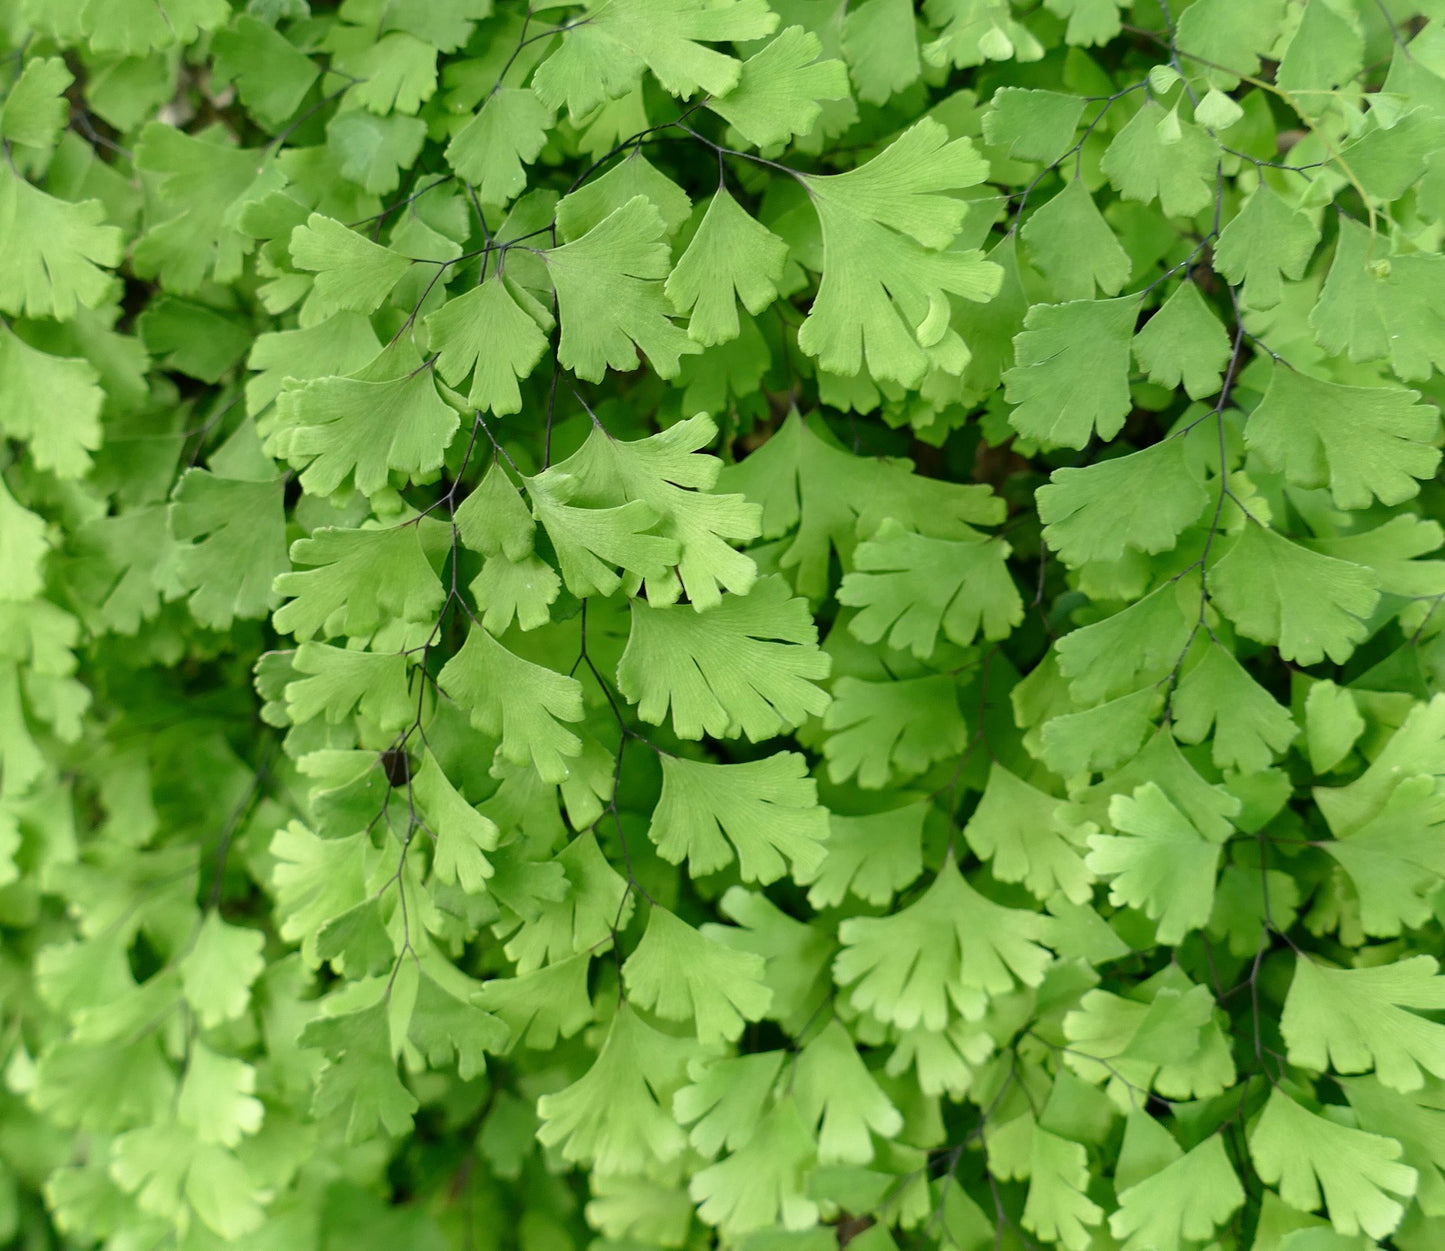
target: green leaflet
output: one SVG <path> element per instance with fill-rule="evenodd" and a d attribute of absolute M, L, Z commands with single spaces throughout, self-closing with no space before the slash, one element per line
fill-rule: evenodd
<path fill-rule="evenodd" d="M 74 79 L 59 57 L 31 59 L 25 62 L 0 111 L 0 132 L 7 140 L 33 148 L 51 148 L 66 120 L 66 107 L 61 95 Z"/>
<path fill-rule="evenodd" d="M 75 316 L 78 307 L 95 307 L 108 299 L 110 280 L 103 268 L 119 262 L 123 236 L 117 227 L 102 224 L 105 212 L 99 201 L 88 200 L 78 203 L 56 200 L 8 171 L 0 179 L 0 221 L 5 227 L 0 253 L 6 277 L 0 285 L 0 310 L 12 315 L 51 316 L 64 320 Z"/>
<path fill-rule="evenodd" d="M 1041 487 L 1036 497 L 1047 540 L 1070 565 L 1117 560 L 1130 548 L 1147 553 L 1167 550 L 1185 527 L 1197 519 L 1209 499 L 1205 489 L 1189 465 L 1184 442 L 1176 437 L 1123 457 L 1083 469 L 1057 469 L 1048 485 Z"/>
<path fill-rule="evenodd" d="M 940 195 L 941 190 L 980 182 L 987 167 L 968 140 L 949 141 L 941 125 L 926 120 L 914 126 L 869 163 L 847 173 L 805 180 L 823 237 L 823 279 L 797 343 L 826 369 L 842 375 L 857 374 L 866 360 L 870 376 L 912 386 L 920 381 L 930 361 L 960 360 L 961 339 L 949 327 L 950 295 L 983 301 L 998 291 L 1000 272 L 977 252 L 945 250 L 960 228 L 963 206 Z"/>
<path fill-rule="evenodd" d="M 1180 120 L 1175 112 L 1166 112 L 1158 102 L 1150 99 L 1117 134 L 1100 161 L 1100 168 L 1123 198 L 1147 203 L 1157 199 L 1165 216 L 1192 216 L 1207 205 L 1213 197 L 1212 179 L 1218 154 L 1215 140 L 1200 126 Z"/>
<path fill-rule="evenodd" d="M 742 64 L 735 88 L 709 101 L 708 107 L 723 117 L 750 142 L 762 148 L 808 134 L 823 113 L 826 101 L 851 101 L 844 62 L 832 58 L 818 59 L 823 45 L 819 35 L 800 26 L 789 26 Z"/>
<path fill-rule="evenodd" d="M 1072 180 L 1045 205 L 1034 213 L 1020 232 L 1036 265 L 1065 299 L 1092 299 L 1096 289 L 1106 295 L 1116 295 L 1129 277 L 1131 262 L 1081 182 Z"/>
<path fill-rule="evenodd" d="M 1132 296 L 1106 301 L 1081 300 L 1059 305 L 1033 305 L 1016 340 L 1016 365 L 1004 375 L 1007 399 L 1015 406 L 1009 419 L 1020 435 L 1048 446 L 1083 447 L 1094 434 L 1108 440 L 1119 432 L 1130 404 L 1127 378 L 1129 347 L 1138 307 Z"/>
<path fill-rule="evenodd" d="M 491 95 L 476 114 L 457 131 L 446 148 L 446 158 L 457 174 L 475 185 L 478 197 L 486 203 L 507 203 L 523 190 L 527 182 L 525 166 L 536 160 L 546 142 L 546 130 L 552 119 L 550 112 L 533 91 L 506 87 Z"/>
<path fill-rule="evenodd" d="M 685 1137 L 662 1103 L 680 1083 L 685 1063 L 697 1051 L 694 1043 L 666 1035 L 646 1024 L 624 1005 L 612 1021 L 602 1050 L 587 1074 L 561 1092 L 543 1097 L 539 1104 L 542 1141 L 559 1147 L 566 1158 L 594 1160 L 605 1173 L 619 1171 L 615 1166 L 642 1156 L 662 1162 L 672 1159 L 685 1147 Z"/>
<path fill-rule="evenodd" d="M 762 960 L 757 955 L 729 948 L 701 934 L 663 908 L 653 908 L 644 937 L 623 967 L 624 981 L 632 1001 L 668 1020 L 692 1020 L 700 1043 L 707 1044 L 738 1037 L 746 1021 L 760 1019 L 771 1001 L 771 992 L 762 982 Z"/>
<path fill-rule="evenodd" d="M 886 1139 L 899 1132 L 903 1123 L 902 1116 L 883 1091 L 858 1054 L 845 1028 L 833 1021 L 801 1052 L 796 1063 L 795 1088 L 799 1109 L 808 1124 L 818 1126 L 818 1157 L 821 1164 L 867 1164 L 875 1153 L 870 1133 Z"/>
<path fill-rule="evenodd" d="M 1201 399 L 1215 394 L 1219 391 L 1223 371 L 1232 354 L 1229 337 L 1192 282 L 1185 281 L 1179 285 L 1135 337 L 1132 346 L 1134 357 L 1151 381 L 1166 387 L 1182 387 L 1191 399 Z"/>
<path fill-rule="evenodd" d="M 860 534 L 867 537 L 888 517 L 905 522 L 929 537 L 958 538 L 973 534 L 972 526 L 997 524 L 1004 517 L 1001 501 L 984 487 L 922 479 L 897 462 L 876 462 L 852 456 L 792 414 L 760 451 L 720 476 L 719 481 L 725 488 L 738 489 L 762 508 L 762 536 L 775 539 L 796 529 L 779 562 L 783 570 L 793 570 L 800 591 L 819 596 L 826 590 L 830 548 L 848 559 Z"/>
<path fill-rule="evenodd" d="M 1406 1013 L 1404 1009 L 1432 1009 L 1441 999 L 1434 960 L 1420 956 L 1391 966 L 1351 970 L 1331 970 L 1306 959 L 1298 961 L 1281 1024 L 1293 1061 L 1309 1068 L 1351 1073 L 1375 1069 L 1382 1084 L 1403 1091 L 1418 1089 L 1423 1083 L 1422 1065 L 1433 1074 L 1438 1063 L 1438 1024 Z M 1376 1028 L 1386 1019 L 1392 1024 L 1390 1030 Z"/>
<path fill-rule="evenodd" d="M 983 122 L 984 135 L 989 143 L 1007 147 L 1010 157 L 1052 165 L 1071 145 L 1076 128 L 1084 110 L 1083 102 L 1070 94 L 1006 86 L 999 89 L 993 96 Z"/>
<path fill-rule="evenodd" d="M 1212 1136 L 1186 1154 L 1169 1138 L 1164 1154 L 1175 1157 L 1161 1169 L 1121 1190 L 1119 1210 L 1110 1217 L 1110 1231 L 1133 1251 L 1148 1247 L 1178 1249 L 1184 1239 L 1207 1238 L 1245 1203 L 1245 1193 L 1229 1161 L 1221 1138 Z M 1155 1125 L 1153 1121 L 1131 1119 L 1130 1130 L 1136 1125 Z"/>
<path fill-rule="evenodd" d="M 720 190 L 710 201 L 690 244 L 667 279 L 665 292 L 680 314 L 690 314 L 688 334 L 706 346 L 734 339 L 740 331 L 734 298 L 756 316 L 776 297 L 787 254 L 786 244 L 749 216 L 725 190 Z"/>
<path fill-rule="evenodd" d="M 1418 392 L 1399 389 L 1345 387 L 1317 380 L 1297 372 L 1279 367 L 1273 374 L 1264 399 L 1251 416 L 1246 432 L 1246 443 L 1271 467 L 1281 470 L 1290 481 L 1306 487 L 1328 486 L 1337 505 L 1347 508 L 1363 508 L 1375 497 L 1385 504 L 1399 504 L 1419 491 L 1415 480 L 1432 477 L 1439 462 L 1440 450 L 1430 445 L 1439 427 L 1438 414 L 1418 402 Z"/>
<path fill-rule="evenodd" d="M 1285 281 L 1300 278 L 1318 242 L 1319 232 L 1307 216 L 1291 209 L 1266 184 L 1262 184 L 1221 233 L 1216 251 L 1216 264 L 1232 281 L 1241 284 L 1243 295 L 1254 308 L 1267 309 L 1279 304 L 1285 289 Z"/>
<path fill-rule="evenodd" d="M 663 779 L 661 792 L 648 832 L 664 859 L 679 863 L 685 855 L 691 871 L 705 874 L 723 868 L 737 857 L 742 880 L 772 882 L 789 869 L 800 879 L 825 863 L 820 843 L 829 829 L 827 811 L 816 804 L 816 784 L 806 776 L 804 761 L 798 755 L 785 753 L 765 760 L 731 765 L 706 764 L 675 757 L 662 758 Z"/>
<path fill-rule="evenodd" d="M 191 592 L 189 599 L 192 615 L 204 625 L 227 628 L 236 617 L 261 617 L 276 603 L 271 584 L 284 568 L 284 515 L 281 484 L 275 481 L 254 482 L 214 475 L 204 470 L 190 470 L 180 479 L 169 512 L 170 531 L 183 544 L 176 553 L 176 576 L 180 585 Z"/>
<path fill-rule="evenodd" d="M 1250 1155 L 1266 1180 L 1277 1183 L 1286 1202 L 1301 1210 L 1316 1208 L 1322 1200 L 1336 1228 L 1347 1235 L 1362 1231 L 1377 1237 L 1394 1227 L 1404 1209 L 1396 1196 L 1408 1198 L 1415 1190 L 1417 1171 L 1398 1162 L 1399 1144 L 1391 1139 L 1336 1124 L 1310 1111 L 1282 1091 L 1273 1092 L 1250 1136 Z"/>
<path fill-rule="evenodd" d="M 663 376 L 675 376 L 680 356 L 698 351 L 697 345 L 669 320 L 659 281 L 669 272 L 667 250 L 662 238 L 665 222 L 645 196 L 635 196 L 579 238 L 545 254 L 547 270 L 556 291 L 562 326 L 559 359 L 582 378 L 600 382 L 605 369 L 635 369 L 640 348 Z"/>
<path fill-rule="evenodd" d="M 589 231 L 614 211 L 639 195 L 648 200 L 663 218 L 663 234 L 671 238 L 691 213 L 692 201 L 685 191 L 638 152 L 633 152 L 607 172 L 566 195 L 557 203 L 555 216 L 558 238 L 568 242 Z"/>
<path fill-rule="evenodd" d="M 313 213 L 305 225 L 296 227 L 291 234 L 290 255 L 297 267 L 318 274 L 303 309 L 302 324 L 315 324 L 342 310 L 370 313 L 382 304 L 393 287 L 411 265 L 407 258 L 380 247 L 335 221 Z"/>
<path fill-rule="evenodd" d="M 1249 523 L 1211 574 L 1210 589 L 1216 603 L 1246 636 L 1277 644 L 1282 656 L 1308 664 L 1328 656 L 1338 661 L 1347 656 L 1365 635 L 1363 621 L 1375 607 L 1377 578 L 1367 567 L 1312 553 L 1271 530 Z"/>
<path fill-rule="evenodd" d="M 636 515 L 644 505 L 654 515 L 659 533 L 676 542 L 676 551 L 662 562 L 669 567 L 662 575 L 643 573 L 649 603 L 670 604 L 684 591 L 697 611 L 720 605 L 723 590 L 746 595 L 758 577 L 755 563 L 731 544 L 758 537 L 759 508 L 741 496 L 713 491 L 721 468 L 717 459 L 704 451 L 717 434 L 716 423 L 700 412 L 652 437 L 630 442 L 618 441 L 595 428 L 579 451 L 535 480 L 544 492 L 556 487 L 589 504 L 628 507 Z M 666 539 L 652 540 L 659 551 Z"/>
<path fill-rule="evenodd" d="M 320 72 L 308 56 L 267 23 L 247 15 L 238 18 L 213 37 L 216 77 L 221 84 L 232 83 L 252 115 L 275 131 L 296 112 Z"/>
<path fill-rule="evenodd" d="M 545 334 L 556 322 L 549 311 L 530 298 L 509 288 L 501 276 L 494 276 L 430 314 L 425 321 L 429 345 L 438 351 L 437 369 L 451 385 L 460 386 L 469 374 L 473 375 L 468 397 L 470 405 L 503 415 L 518 411 L 522 405 L 518 381 L 527 377 L 537 365 L 546 347 Z"/>
<path fill-rule="evenodd" d="M 93 464 L 91 455 L 101 444 L 99 417 L 104 398 L 97 370 L 87 360 L 42 354 L 13 334 L 0 336 L 0 387 L 8 399 L 0 424 L 9 438 L 25 441 L 36 466 L 64 478 L 83 477 Z"/>
<path fill-rule="evenodd" d="M 316 634 L 366 636 L 394 617 L 410 621 L 426 621 L 440 606 L 445 593 L 432 565 L 449 538 L 435 521 L 421 517 L 415 524 L 368 531 L 324 528 L 292 545 L 291 560 L 294 565 L 310 567 L 284 573 L 276 581 L 277 592 L 293 599 L 275 614 L 276 626 L 304 640 Z"/>
<path fill-rule="evenodd" d="M 1017 983 L 1036 984 L 1048 962 L 1048 954 L 1036 943 L 1042 931 L 1035 913 L 1001 908 L 982 897 L 969 886 L 952 861 L 948 861 L 923 896 L 903 910 L 884 918 L 853 918 L 843 923 L 838 934 L 843 947 L 834 964 L 834 979 L 847 988 L 852 1006 L 905 1029 L 921 1023 L 932 1030 L 942 1029 L 954 1013 L 973 1020 L 982 1015 L 991 996 L 1009 992 Z M 929 936 L 940 925 L 946 938 L 941 942 Z"/>
<path fill-rule="evenodd" d="M 846 577 L 839 590 L 839 602 L 864 609 L 850 621 L 849 630 L 866 643 L 875 643 L 887 633 L 889 647 L 909 647 L 916 657 L 932 656 L 940 630 L 953 644 L 968 645 L 979 635 L 991 639 L 1003 637 L 1021 620 L 1024 606 L 1005 569 L 1010 547 L 1001 541 L 989 543 L 982 535 L 958 542 L 911 535 L 890 518 L 854 555 L 858 569 Z"/>
<path fill-rule="evenodd" d="M 823 726 L 829 733 L 823 744 L 830 779 L 836 783 L 855 777 L 858 786 L 878 790 L 894 777 L 909 777 L 922 772 L 937 761 L 965 749 L 969 732 L 953 684 L 940 674 L 906 680 L 870 682 L 844 675 L 834 683 L 833 698 L 825 712 Z"/>
<path fill-rule="evenodd" d="M 458 426 L 458 415 L 438 394 L 429 370 L 424 369 L 388 380 L 324 377 L 282 392 L 277 402 L 277 427 L 267 440 L 267 450 L 305 468 L 301 471 L 305 487 L 323 496 L 335 492 L 350 478 L 357 490 L 369 495 L 386 487 L 391 470 L 412 474 L 437 470 Z M 356 413 L 364 415 L 361 421 L 351 420 Z"/>
<path fill-rule="evenodd" d="M 581 741 L 562 724 L 581 720 L 583 713 L 580 685 L 572 678 L 514 655 L 482 628 L 474 626 L 463 646 L 437 676 L 437 685 L 466 710 L 474 726 L 501 739 L 503 754 L 515 763 L 533 763 L 544 780 L 561 782 L 568 774 L 567 758 L 579 754 Z"/>
<path fill-rule="evenodd" d="M 816 631 L 802 600 L 789 597 L 786 584 L 778 578 L 762 581 L 747 597 L 731 597 L 704 613 L 680 606 L 655 607 L 634 601 L 627 646 L 618 664 L 618 683 L 623 695 L 636 702 L 642 720 L 658 725 L 669 715 L 678 737 L 693 739 L 739 730 L 753 741 L 769 737 L 825 710 L 829 697 L 815 683 L 829 674 L 830 661 L 816 646 Z"/>
<path fill-rule="evenodd" d="M 1189 930 L 1204 925 L 1211 910 L 1219 852 L 1153 783 L 1138 788 L 1132 796 L 1116 795 L 1109 805 L 1109 819 L 1119 834 L 1090 834 L 1086 868 L 1110 882 L 1111 899 L 1139 908 L 1157 922 L 1160 941 L 1178 943 Z"/>
<path fill-rule="evenodd" d="M 1181 677 L 1175 695 L 1175 733 L 1183 742 L 1202 742 L 1213 727 L 1212 756 L 1217 766 L 1258 773 L 1292 742 L 1298 731 L 1290 714 L 1271 697 L 1225 649 L 1211 645 L 1200 662 Z"/>
<path fill-rule="evenodd" d="M 722 96 L 737 84 L 741 70 L 737 60 L 706 45 L 718 41 L 756 39 L 772 32 L 778 20 L 760 0 L 733 0 L 714 9 L 696 3 L 677 8 L 652 0 L 604 0 L 590 22 L 581 26 L 539 68 L 532 84 L 544 101 L 555 108 L 565 101 L 573 118 L 579 118 L 605 99 L 623 94 L 639 80 L 645 65 L 668 91 L 682 96 L 699 90 Z"/>
<path fill-rule="evenodd" d="M 1077 905 L 1090 900 L 1093 875 L 1082 858 L 1083 841 L 1095 826 L 1069 828 L 1061 818 L 1059 801 L 1029 785 L 1000 765 L 994 763 L 979 803 L 963 832 L 977 856 L 991 863 L 991 871 L 1001 882 L 1021 881 L 1039 900 L 1047 900 L 1058 890 Z"/>

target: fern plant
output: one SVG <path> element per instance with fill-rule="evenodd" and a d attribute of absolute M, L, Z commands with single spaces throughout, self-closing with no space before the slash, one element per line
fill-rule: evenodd
<path fill-rule="evenodd" d="M 924 0 L 434 0 L 13 0 L 0 9 L 0 431 L 0 1015 L 0 1240 L 27 1247 L 234 1248 L 1018 1248 L 1301 1251 L 1445 1244 L 1445 636 L 1439 371 L 1445 362 L 1445 11 L 1436 0 Z"/>

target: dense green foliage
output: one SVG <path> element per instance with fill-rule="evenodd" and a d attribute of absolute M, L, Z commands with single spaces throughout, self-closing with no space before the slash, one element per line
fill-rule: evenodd
<path fill-rule="evenodd" d="M 1432 0 L 813 0 L 344 0 L 0 0 L 0 827 L 0 1243 L 139 1251 L 709 1247 L 772 1251 L 907 1247 L 1306 1251 L 1445 1247 L 1445 574 L 1439 402 L 1445 340 L 1445 4 Z"/>

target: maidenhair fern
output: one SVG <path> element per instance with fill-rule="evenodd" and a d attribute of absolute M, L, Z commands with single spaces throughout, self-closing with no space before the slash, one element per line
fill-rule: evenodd
<path fill-rule="evenodd" d="M 1433 0 L 629 0 L 9 0 L 0 14 L 0 818 L 0 1242 L 35 1248 L 638 1248 L 1280 1250 L 1445 1246 L 1445 576 L 1439 379 L 1445 353 L 1445 8 Z"/>

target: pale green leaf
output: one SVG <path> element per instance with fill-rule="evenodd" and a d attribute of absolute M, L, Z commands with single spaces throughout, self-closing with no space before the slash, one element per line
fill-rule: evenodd
<path fill-rule="evenodd" d="M 1131 406 L 1128 382 L 1130 343 L 1139 306 L 1138 297 L 1128 296 L 1110 300 L 1085 300 L 1053 305 L 1040 304 L 1031 307 L 1016 342 L 1017 363 L 1004 376 L 1007 400 L 1015 406 L 1009 415 L 1010 423 L 1022 436 L 1046 446 L 1084 447 L 1092 436 L 1111 440 L 1122 428 Z"/>
<path fill-rule="evenodd" d="M 817 34 L 800 26 L 789 26 L 742 64 L 736 86 L 724 95 L 708 99 L 707 107 L 729 122 L 747 141 L 763 149 L 810 132 L 823 114 L 823 102 L 849 100 L 849 89 L 846 68 L 838 59 L 820 59 L 822 43 Z"/>

